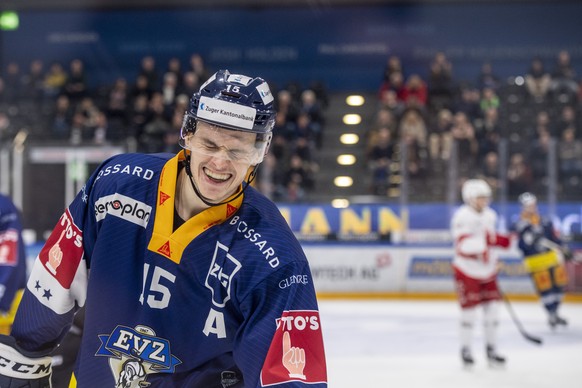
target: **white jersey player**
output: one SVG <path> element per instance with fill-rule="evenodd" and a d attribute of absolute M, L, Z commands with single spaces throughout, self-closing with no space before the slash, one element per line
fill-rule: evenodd
<path fill-rule="evenodd" d="M 467 367 L 474 363 L 471 350 L 472 333 L 476 318 L 477 306 L 482 306 L 484 322 L 487 358 L 490 363 L 498 365 L 505 363 L 505 358 L 496 353 L 497 306 L 501 296 L 497 286 L 498 258 L 491 248 L 495 246 L 507 247 L 511 244 L 509 238 L 496 232 L 497 213 L 489 207 L 491 195 L 491 189 L 485 181 L 478 179 L 470 179 L 465 182 L 462 188 L 462 195 L 464 203 L 453 215 L 451 223 L 451 229 L 454 242 L 454 249 L 453 268 L 457 293 L 461 309 L 460 333 L 461 337 L 461 354 L 463 362 Z"/>

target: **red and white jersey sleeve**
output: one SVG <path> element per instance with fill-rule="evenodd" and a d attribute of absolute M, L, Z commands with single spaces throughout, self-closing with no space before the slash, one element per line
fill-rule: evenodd
<path fill-rule="evenodd" d="M 487 208 L 480 212 L 475 211 L 471 206 L 463 205 L 454 213 L 451 223 L 451 230 L 454 243 L 454 249 L 453 266 L 469 277 L 480 279 L 491 279 L 497 272 L 497 266 L 498 258 L 495 252 L 491 250 L 496 234 L 495 228 L 497 217 L 496 213 L 492 209 Z"/>

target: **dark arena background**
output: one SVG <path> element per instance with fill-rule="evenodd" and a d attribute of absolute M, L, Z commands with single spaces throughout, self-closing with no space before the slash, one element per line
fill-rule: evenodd
<path fill-rule="evenodd" d="M 572 388 L 580 378 L 565 355 L 582 341 L 582 95 L 582 1 L 504 1 L 206 0 L 2 0 L 0 7 L 0 192 L 10 195 L 23 213 L 30 261 L 34 259 L 51 229 L 94 169 L 106 158 L 123 152 L 178 152 L 177 139 L 188 99 L 207 77 L 219 69 L 264 77 L 272 87 L 279 117 L 269 155 L 261 166 L 255 186 L 276 202 L 305 249 L 322 303 L 322 316 L 329 315 L 330 387 L 385 386 L 428 387 L 490 386 L 539 388 L 555 385 Z M 507 341 L 517 355 L 514 369 L 498 376 L 483 370 L 482 380 L 458 375 L 456 347 L 456 318 L 451 260 L 454 252 L 448 224 L 454 211 L 461 203 L 461 185 L 469 178 L 484 178 L 494 190 L 492 206 L 499 214 L 499 229 L 512 233 L 521 209 L 517 199 L 523 191 L 536 194 L 541 214 L 549 218 L 577 259 L 567 263 L 568 281 L 565 310 L 573 322 L 566 333 L 550 332 L 516 244 L 501 253 L 500 281 L 529 326 L 549 339 L 546 352 L 561 363 L 549 369 L 519 341 Z M 454 359 L 439 358 L 438 369 L 425 380 L 414 372 L 416 359 L 431 364 L 441 348 Z M 502 337 L 519 337 L 508 314 L 504 316 Z M 416 343 L 418 331 L 426 333 L 429 349 L 400 343 L 406 338 Z M 540 378 L 535 365 L 562 373 Z M 353 366 L 365 371 L 365 376 L 344 374 Z M 367 326 L 345 312 L 351 309 L 368 322 Z M 373 342 L 392 337 L 379 351 Z M 341 356 L 342 348 L 352 349 L 354 358 Z M 437 335 L 452 336 L 447 344 L 434 339 Z M 120 173 L 133 174 L 131 167 L 120 166 Z M 363 342 L 354 343 L 361 331 L 367 333 Z M 388 352 L 392 345 L 403 351 L 400 355 Z M 518 377 L 528 374 L 527 385 Z M 386 363 L 398 366 L 389 372 Z"/>

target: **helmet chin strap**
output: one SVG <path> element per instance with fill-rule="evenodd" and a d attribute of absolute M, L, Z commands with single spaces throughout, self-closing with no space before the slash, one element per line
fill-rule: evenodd
<path fill-rule="evenodd" d="M 249 175 L 249 178 L 247 182 L 243 182 L 243 189 L 234 197 L 228 200 L 216 203 L 211 201 L 207 198 L 201 194 L 194 182 L 190 165 L 190 154 L 184 150 L 185 158 L 182 162 L 184 166 L 186 173 L 187 174 L 192 187 L 197 196 L 201 199 L 202 202 L 208 206 L 217 206 L 225 204 L 237 198 L 243 194 L 246 189 L 256 177 L 258 165 L 253 166 L 253 169 Z"/>

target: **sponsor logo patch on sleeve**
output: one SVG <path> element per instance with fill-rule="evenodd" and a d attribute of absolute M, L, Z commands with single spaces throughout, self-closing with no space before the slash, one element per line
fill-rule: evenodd
<path fill-rule="evenodd" d="M 0 265 L 15 266 L 18 262 L 18 239 L 19 241 L 18 231 L 14 229 L 8 229 L 0 234 Z"/>
<path fill-rule="evenodd" d="M 318 311 L 310 310 L 294 310 L 290 311 L 284 311 L 282 316 L 276 322 L 277 328 L 270 347 L 261 372 L 261 386 L 265 387 L 290 382 L 302 382 L 306 384 L 327 383 L 327 378 L 325 356 L 319 315 Z"/>

